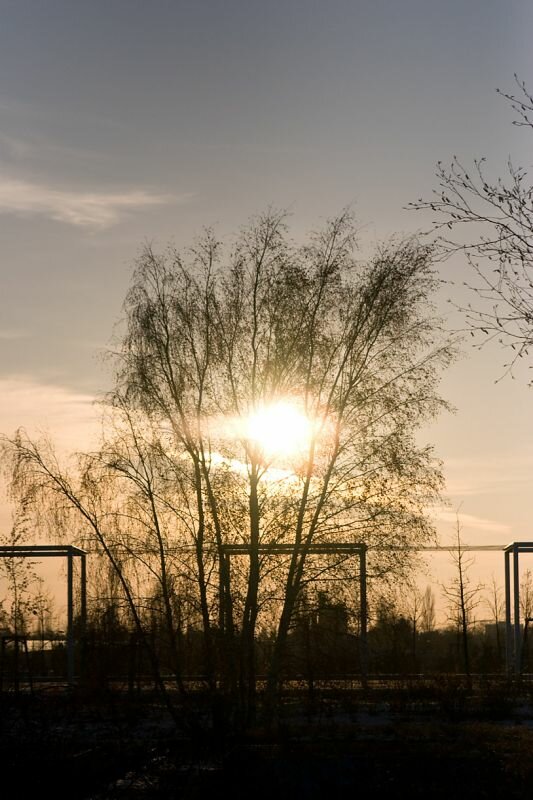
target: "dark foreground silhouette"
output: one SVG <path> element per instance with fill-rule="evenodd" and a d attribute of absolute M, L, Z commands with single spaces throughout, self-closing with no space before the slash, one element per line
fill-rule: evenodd
<path fill-rule="evenodd" d="M 150 696 L 135 700 L 110 691 L 97 697 L 47 690 L 19 696 L 5 692 L 0 695 L 0 755 L 5 785 L 11 785 L 11 796 L 30 797 L 50 793 L 55 799 L 104 800 L 119 798 L 201 798 L 225 791 L 233 798 L 297 797 L 302 798 L 344 798 L 368 790 L 375 797 L 395 797 L 402 791 L 412 796 L 490 798 L 504 791 L 507 798 L 529 797 L 533 779 L 533 694 L 529 686 L 502 687 L 469 693 L 460 684 L 451 684 L 420 692 L 397 687 L 356 694 L 325 694 L 314 698 L 312 708 L 300 697 L 289 698 L 275 730 L 258 727 L 239 734 L 215 734 L 207 729 L 194 735 L 178 732 Z"/>

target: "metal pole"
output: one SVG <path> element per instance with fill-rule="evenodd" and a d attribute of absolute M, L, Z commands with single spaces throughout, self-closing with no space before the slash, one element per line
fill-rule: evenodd
<path fill-rule="evenodd" d="M 368 666 L 368 652 L 367 629 L 367 582 L 366 555 L 367 549 L 366 545 L 362 545 L 360 552 L 360 658 L 361 672 L 363 685 L 366 685 Z"/>
<path fill-rule="evenodd" d="M 73 625 L 73 557 L 70 548 L 67 557 L 67 647 L 67 680 L 69 685 L 74 684 L 74 648 Z"/>
<path fill-rule="evenodd" d="M 514 608 L 513 618 L 514 626 L 514 672 L 516 675 L 520 674 L 521 668 L 521 653 L 520 630 L 520 602 L 519 579 L 519 554 L 518 545 L 515 544 L 513 548 L 513 578 Z"/>
<path fill-rule="evenodd" d="M 86 631 L 87 611 L 87 583 L 86 560 L 86 556 L 84 552 L 81 556 L 80 585 L 80 611 L 81 635 L 84 636 Z"/>
<path fill-rule="evenodd" d="M 78 639 L 79 645 L 78 666 L 78 675 L 81 680 L 85 680 L 87 676 L 87 581 L 87 575 L 86 554 L 82 553 L 80 557 L 80 619 Z"/>
<path fill-rule="evenodd" d="M 510 575 L 510 554 L 507 549 L 504 553 L 505 597 L 505 643 L 506 669 L 507 675 L 511 675 L 512 671 L 512 636 L 511 613 L 511 598 Z"/>
<path fill-rule="evenodd" d="M 226 602 L 225 591 L 225 580 L 226 556 L 224 552 L 221 552 L 219 559 L 219 623 L 220 633 L 223 637 L 225 634 L 226 623 L 225 606 Z"/>

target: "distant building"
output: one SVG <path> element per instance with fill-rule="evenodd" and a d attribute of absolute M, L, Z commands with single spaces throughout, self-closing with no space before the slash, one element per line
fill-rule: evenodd
<path fill-rule="evenodd" d="M 501 621 L 497 623 L 492 622 L 484 624 L 484 633 L 487 638 L 491 641 L 498 641 L 496 640 L 504 641 L 505 637 L 505 621 Z M 521 624 L 521 630 L 524 628 Z"/>

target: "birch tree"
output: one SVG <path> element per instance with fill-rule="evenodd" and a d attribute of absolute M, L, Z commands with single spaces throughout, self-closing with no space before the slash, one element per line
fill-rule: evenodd
<path fill-rule="evenodd" d="M 292 621 L 303 591 L 349 569 L 345 556 L 311 554 L 314 544 L 356 541 L 374 548 L 370 573 L 377 577 L 406 574 L 411 561 L 407 546 L 427 541 L 434 531 L 425 509 L 437 499 L 443 480 L 431 447 L 416 440 L 416 430 L 446 406 L 438 394 L 438 378 L 454 354 L 435 314 L 430 299 L 436 284 L 432 266 L 433 250 L 414 239 L 392 240 L 366 262 L 356 260 L 356 230 L 350 213 L 340 214 L 298 247 L 291 241 L 284 214 L 269 212 L 251 221 L 228 249 L 208 230 L 189 252 L 142 250 L 124 306 L 124 334 L 117 347 L 116 388 L 108 402 L 114 422 L 100 451 L 81 459 L 79 489 L 63 494 L 117 570 L 136 616 L 131 577 L 125 563 L 151 570 L 159 582 L 170 642 L 177 629 L 173 596 L 183 594 L 203 632 L 206 677 L 214 698 L 222 692 L 242 724 L 250 724 L 256 713 L 257 632 L 269 625 L 273 639 L 268 670 L 268 703 L 274 708 Z M 23 437 L 10 446 L 18 453 L 17 472 L 20 485 L 54 480 Z M 98 530 L 85 504 L 98 498 Z M 287 545 L 285 555 L 268 554 L 272 545 Z M 242 555 L 229 557 L 228 545 L 242 545 Z M 179 647 L 175 646 L 176 677 L 179 681 Z"/>

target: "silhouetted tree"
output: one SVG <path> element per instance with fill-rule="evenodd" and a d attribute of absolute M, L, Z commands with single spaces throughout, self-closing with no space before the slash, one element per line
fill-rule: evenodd
<path fill-rule="evenodd" d="M 373 623 L 369 631 L 370 655 L 371 670 L 389 673 L 403 673 L 412 671 L 413 649 L 413 627 L 412 620 L 408 619 L 401 608 L 403 604 L 392 592 L 386 592 L 385 594 L 375 599 L 375 611 L 373 615 Z"/>
<path fill-rule="evenodd" d="M 301 594 L 311 584 L 346 569 L 346 558 L 310 555 L 312 545 L 346 540 L 379 545 L 371 565 L 374 575 L 406 572 L 411 557 L 405 545 L 426 540 L 433 532 L 424 508 L 439 495 L 441 474 L 430 447 L 415 442 L 415 429 L 445 406 L 436 391 L 440 370 L 449 363 L 453 349 L 434 316 L 429 297 L 435 287 L 431 249 L 412 239 L 389 242 L 365 265 L 354 258 L 356 238 L 352 216 L 344 212 L 298 248 L 290 242 L 284 215 L 270 212 L 252 221 L 228 254 L 210 231 L 185 256 L 172 249 L 158 255 L 148 246 L 140 256 L 125 306 L 125 335 L 119 348 L 116 389 L 106 406 L 111 420 L 102 449 L 81 459 L 77 474 L 67 474 L 47 451 L 21 434 L 6 447 L 12 461 L 14 486 L 25 496 L 58 501 L 63 515 L 67 504 L 84 525 L 80 536 L 95 542 L 113 567 L 140 635 L 144 629 L 136 587 L 150 579 L 158 581 L 161 613 L 175 654 L 176 680 L 180 680 L 179 638 L 173 594 L 183 594 L 203 631 L 206 677 L 216 700 L 221 678 L 235 708 L 235 689 L 243 725 L 254 719 L 258 630 L 268 622 L 275 627 L 268 667 L 268 698 L 273 708 L 291 627 Z M 309 434 L 298 452 L 274 454 L 250 430 L 250 418 L 277 404 L 293 404 L 308 421 Z M 286 556 L 271 556 L 260 551 L 264 545 L 288 545 Z M 245 544 L 246 553 L 229 561 L 228 544 Z"/>
<path fill-rule="evenodd" d="M 434 198 L 409 204 L 411 208 L 429 210 L 436 214 L 432 229 L 439 232 L 438 247 L 441 257 L 460 251 L 466 255 L 473 278 L 465 281 L 482 302 L 462 308 L 472 330 L 483 335 L 485 341 L 494 339 L 511 348 L 512 356 L 505 366 L 510 371 L 518 358 L 528 357 L 533 338 L 533 187 L 527 170 L 508 161 L 506 177 L 491 180 L 488 176 L 484 157 L 474 161 L 473 165 L 465 167 L 455 155 L 449 168 L 439 161 L 437 168 L 438 189 L 434 190 Z M 533 97 L 522 80 L 515 75 L 518 90 L 517 94 L 496 91 L 509 102 L 516 116 L 512 124 L 533 128 Z"/>
<path fill-rule="evenodd" d="M 28 662 L 27 637 L 31 632 L 34 615 L 38 613 L 35 608 L 35 595 L 34 588 L 38 581 L 34 562 L 25 557 L 13 556 L 0 558 L 0 577 L 5 578 L 7 589 L 6 603 L 8 611 L 6 617 L 8 631 L 12 638 L 14 659 L 14 672 L 15 690 L 19 691 L 19 654 L 22 645 Z M 27 519 L 24 504 L 14 518 L 13 524 L 8 534 L 1 537 L 2 544 L 13 547 L 27 544 Z"/>
<path fill-rule="evenodd" d="M 498 662 L 500 661 L 502 656 L 501 625 L 505 612 L 504 601 L 502 595 L 502 589 L 497 583 L 494 575 L 492 575 L 488 593 L 487 602 L 495 627 L 495 637 Z"/>
<path fill-rule="evenodd" d="M 417 668 L 417 645 L 423 606 L 423 596 L 418 586 L 413 581 L 403 587 L 401 595 L 400 606 L 402 615 L 409 623 L 411 627 L 411 643 L 412 665 L 415 671 Z"/>
<path fill-rule="evenodd" d="M 466 555 L 461 537 L 461 525 L 457 517 L 455 546 L 451 556 L 456 569 L 456 575 L 449 584 L 442 587 L 444 594 L 448 601 L 450 621 L 456 626 L 460 636 L 463 664 L 469 687 L 471 687 L 471 666 L 469 642 L 469 634 L 475 620 L 473 614 L 482 601 L 481 593 L 484 587 L 480 583 L 473 585 L 468 572 L 474 563 L 474 559 Z"/>
<path fill-rule="evenodd" d="M 396 602 L 397 612 L 401 617 L 409 622 L 411 629 L 411 643 L 412 669 L 419 670 L 418 647 L 420 633 L 427 633 L 433 630 L 435 626 L 435 599 L 431 586 L 427 585 L 423 593 L 416 582 L 409 580 L 402 584 L 398 592 L 398 597 Z"/>
<path fill-rule="evenodd" d="M 436 621 L 435 604 L 435 595 L 430 585 L 427 585 L 422 597 L 420 613 L 420 630 L 425 633 L 431 633 L 435 628 Z"/>
<path fill-rule="evenodd" d="M 533 617 L 533 575 L 530 569 L 527 569 L 521 577 L 519 589 L 520 603 L 520 609 L 521 615 L 524 620 Z"/>
<path fill-rule="evenodd" d="M 36 575 L 34 562 L 24 557 L 11 556 L 0 559 L 0 573 L 6 580 L 8 594 L 6 599 L 8 603 L 8 626 L 15 637 L 24 636 L 30 632 L 31 626 L 31 618 L 34 610 L 33 601 L 33 589 L 38 580 Z M 13 547 L 27 544 L 27 521 L 24 513 L 16 516 L 13 525 L 8 534 L 2 537 L 2 544 Z"/>
<path fill-rule="evenodd" d="M 529 568 L 523 574 L 520 580 L 519 588 L 520 606 L 520 614 L 524 624 L 521 660 L 521 669 L 525 668 L 529 661 L 529 644 L 531 623 L 533 620 L 533 574 Z"/>

